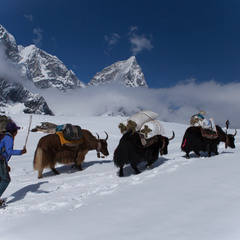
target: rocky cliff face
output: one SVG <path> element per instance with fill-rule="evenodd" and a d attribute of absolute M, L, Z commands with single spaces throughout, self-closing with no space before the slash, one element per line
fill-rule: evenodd
<path fill-rule="evenodd" d="M 32 80 L 37 87 L 43 89 L 49 88 L 51 87 L 56 88 L 62 91 L 66 91 L 80 87 L 85 87 L 85 84 L 79 81 L 79 80 L 72 71 L 67 69 L 65 65 L 55 56 L 53 56 L 40 49 L 33 45 L 24 48 L 19 46 L 19 54 L 20 58 L 18 63 L 21 71 L 21 76 L 27 76 L 31 80 Z"/>
<path fill-rule="evenodd" d="M 119 61 L 115 63 L 110 66 L 105 68 L 100 72 L 97 73 L 92 79 L 89 83 L 89 85 L 95 85 L 95 86 L 112 83 L 120 83 L 125 85 L 129 87 L 147 87 L 147 84 L 145 80 L 144 75 L 140 67 L 137 62 L 136 58 L 133 56 L 128 59 L 124 61 Z"/>
<path fill-rule="evenodd" d="M 5 112 L 1 109 L 8 107 L 17 103 L 19 103 L 23 105 L 23 112 L 26 113 L 43 114 L 50 115 L 54 115 L 43 97 L 39 94 L 33 94 L 31 93 L 21 85 L 20 84 L 8 81 L 2 78 L 0 78 L 0 101 L 1 111 Z"/>

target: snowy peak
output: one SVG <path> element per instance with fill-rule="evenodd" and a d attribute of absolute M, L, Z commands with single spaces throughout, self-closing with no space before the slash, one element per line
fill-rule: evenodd
<path fill-rule="evenodd" d="M 147 84 L 145 80 L 144 75 L 139 65 L 138 64 L 135 56 L 133 56 L 128 59 L 123 61 L 119 61 L 115 63 L 110 66 L 105 68 L 100 72 L 97 73 L 92 79 L 89 83 L 89 85 L 97 85 L 95 86 L 111 83 L 120 83 L 125 85 L 129 87 L 138 87 L 142 86 L 147 87 Z"/>
<path fill-rule="evenodd" d="M 34 44 L 24 48 L 19 46 L 19 51 L 20 59 L 19 64 L 21 67 L 21 76 L 27 75 L 34 83 L 38 87 L 44 89 L 52 87 L 56 88 L 62 91 L 66 91 L 80 87 L 85 87 L 85 84 L 79 81 L 78 79 L 72 71 L 67 69 L 65 65 L 57 57 L 50 54 L 38 48 Z"/>

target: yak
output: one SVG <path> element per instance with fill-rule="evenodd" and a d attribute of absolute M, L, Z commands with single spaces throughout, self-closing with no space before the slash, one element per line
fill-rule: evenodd
<path fill-rule="evenodd" d="M 189 154 L 192 150 L 199 158 L 200 156 L 200 151 L 202 152 L 206 152 L 208 153 L 208 157 L 211 157 L 211 152 L 218 156 L 218 146 L 220 142 L 225 142 L 225 147 L 235 148 L 235 142 L 234 144 L 236 133 L 237 135 L 237 131 L 235 129 L 235 134 L 228 134 L 224 132 L 220 126 L 216 125 L 216 129 L 217 131 L 214 135 L 213 132 L 207 137 L 203 137 L 202 132 L 202 128 L 200 127 L 196 127 L 192 126 L 187 129 L 183 137 L 182 143 L 181 146 L 181 150 L 185 152 L 186 154 L 186 158 L 190 158 Z"/>
<path fill-rule="evenodd" d="M 82 135 L 83 139 L 82 143 L 78 144 L 68 145 L 62 145 L 59 138 L 58 134 L 49 134 L 41 138 L 38 143 L 37 147 L 35 151 L 33 163 L 34 169 L 38 171 L 38 178 L 43 178 L 42 173 L 44 168 L 50 168 L 56 174 L 60 174 L 55 168 L 56 163 L 67 164 L 74 163 L 73 167 L 76 167 L 80 172 L 82 169 L 82 163 L 84 162 L 85 156 L 90 150 L 97 150 L 97 156 L 100 157 L 100 152 L 105 156 L 109 155 L 107 144 L 108 135 L 105 131 L 106 137 L 105 139 L 100 139 L 98 133 L 96 138 L 89 130 L 82 129 Z"/>
<path fill-rule="evenodd" d="M 159 158 L 159 154 L 164 155 L 168 153 L 168 148 L 169 141 L 175 137 L 175 133 L 173 131 L 173 135 L 170 139 L 161 135 L 157 135 L 153 138 L 157 139 L 152 144 L 148 146 L 144 146 L 141 141 L 141 137 L 138 132 L 134 132 L 130 130 L 125 133 L 121 138 L 117 147 L 114 153 L 114 158 L 113 158 L 115 166 L 120 168 L 119 172 L 119 176 L 122 177 L 124 176 L 123 169 L 124 164 L 130 164 L 134 170 L 136 174 L 139 174 L 140 172 L 137 166 L 140 162 L 145 161 L 147 162 L 146 168 L 152 168 L 154 163 Z"/>

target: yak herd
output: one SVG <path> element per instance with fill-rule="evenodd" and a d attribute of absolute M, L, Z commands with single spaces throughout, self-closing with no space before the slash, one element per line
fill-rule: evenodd
<path fill-rule="evenodd" d="M 82 140 L 80 143 L 76 142 L 75 144 L 61 144 L 60 138 L 55 132 L 44 136 L 39 141 L 35 151 L 33 163 L 34 169 L 38 171 L 38 178 L 42 178 L 42 175 L 44 168 L 50 168 L 54 174 L 59 174 L 55 167 L 56 163 L 65 164 L 73 163 L 72 167 L 82 171 L 82 164 L 88 151 L 96 150 L 98 158 L 102 153 L 105 157 L 109 155 L 107 142 L 108 138 L 108 134 L 105 132 L 107 138 L 100 139 L 97 133 L 97 138 L 89 130 L 82 129 Z M 115 166 L 119 168 L 119 176 L 123 178 L 124 174 L 123 169 L 124 165 L 129 164 L 134 170 L 136 174 L 141 173 L 137 166 L 141 162 L 146 162 L 146 169 L 152 168 L 154 163 L 158 160 L 159 155 L 166 155 L 168 152 L 168 144 L 175 136 L 175 132 L 170 138 L 160 135 L 156 135 L 149 144 L 143 146 L 141 139 L 141 134 L 137 131 L 128 130 L 124 133 L 119 141 L 119 143 L 114 152 L 113 159 Z M 209 158 L 213 152 L 216 156 L 218 153 L 218 145 L 220 142 L 224 142 L 226 147 L 235 148 L 234 138 L 237 133 L 236 129 L 234 134 L 229 134 L 223 131 L 221 127 L 216 126 L 217 131 L 215 135 L 204 136 L 200 127 L 196 127 L 190 126 L 186 131 L 183 137 L 180 149 L 186 153 L 186 158 L 190 157 L 189 153 L 193 151 L 198 156 L 200 156 L 200 152 L 207 152 Z"/>

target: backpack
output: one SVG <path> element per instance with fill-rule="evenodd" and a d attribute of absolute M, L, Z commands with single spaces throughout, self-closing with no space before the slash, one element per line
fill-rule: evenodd
<path fill-rule="evenodd" d="M 63 134 L 65 139 L 69 141 L 77 141 L 81 139 L 82 137 L 82 131 L 80 126 L 69 124 L 65 124 L 65 125 L 63 129 Z"/>
<path fill-rule="evenodd" d="M 3 139 L 6 134 L 6 133 L 1 132 L 0 135 L 0 141 Z"/>

